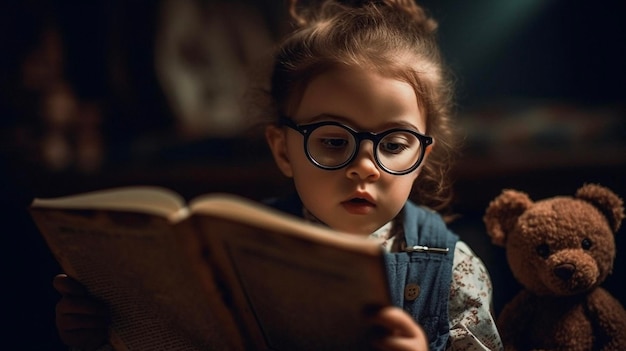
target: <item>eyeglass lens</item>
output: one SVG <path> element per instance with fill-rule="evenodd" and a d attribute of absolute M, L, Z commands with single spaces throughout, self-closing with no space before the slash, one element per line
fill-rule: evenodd
<path fill-rule="evenodd" d="M 331 168 L 342 166 L 351 159 L 357 150 L 358 142 L 353 134 L 345 128 L 335 125 L 326 125 L 315 129 L 309 134 L 307 142 L 307 150 L 311 158 L 322 166 Z M 387 135 L 378 142 L 375 152 L 375 156 L 378 161 L 383 167 L 395 172 L 401 172 L 409 169 L 417 163 L 422 153 L 422 145 L 417 136 L 411 133 L 402 131 L 397 131 Z"/>

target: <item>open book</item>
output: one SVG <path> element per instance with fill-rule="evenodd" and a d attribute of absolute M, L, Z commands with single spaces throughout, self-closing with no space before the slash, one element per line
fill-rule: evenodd
<path fill-rule="evenodd" d="M 92 295 L 106 303 L 112 318 L 110 342 L 116 350 L 345 350 L 366 348 L 364 314 L 366 307 L 390 305 L 390 300 L 383 261 L 383 254 L 379 244 L 361 237 L 332 231 L 287 215 L 246 199 L 224 194 L 203 195 L 186 204 L 181 196 L 167 189 L 155 187 L 125 187 L 51 199 L 35 199 L 30 208 L 31 214 L 51 250 L 66 273 L 84 284 Z"/>

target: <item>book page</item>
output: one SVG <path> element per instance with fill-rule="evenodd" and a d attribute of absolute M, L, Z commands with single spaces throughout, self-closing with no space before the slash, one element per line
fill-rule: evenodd
<path fill-rule="evenodd" d="M 140 212 L 150 214 L 159 215 L 168 218 L 175 219 L 185 217 L 186 211 L 186 205 L 184 199 L 178 194 L 166 188 L 151 186 L 131 186 L 102 190 L 54 198 L 43 199 L 39 198 L 33 200 L 32 207 L 38 207 L 68 209 L 98 209 Z"/>
<path fill-rule="evenodd" d="M 202 264 L 202 251 L 189 227 L 183 222 L 175 228 L 164 219 L 156 216 L 106 211 L 72 211 L 32 209 L 33 216 L 57 259 L 68 275 L 83 283 L 92 295 L 105 302 L 110 310 L 112 322 L 111 328 L 116 340 L 120 340 L 128 350 L 178 350 L 241 349 L 231 320 L 222 304 L 221 297 L 210 276 L 203 276 L 194 270 Z"/>
<path fill-rule="evenodd" d="M 248 335 L 261 349 L 276 350 L 360 350 L 368 348 L 366 337 L 365 308 L 372 306 L 385 306 L 390 304 L 389 296 L 381 249 L 379 245 L 359 237 L 338 233 L 280 217 L 274 212 L 258 212 L 258 209 L 221 203 L 219 212 L 234 211 L 236 215 L 226 219 L 197 216 L 197 222 L 202 228 L 214 259 L 220 267 L 221 276 L 232 289 L 231 293 L 242 317 L 241 323 L 246 326 Z M 203 211 L 216 212 L 208 204 Z M 251 218 L 272 216 L 258 221 Z"/>

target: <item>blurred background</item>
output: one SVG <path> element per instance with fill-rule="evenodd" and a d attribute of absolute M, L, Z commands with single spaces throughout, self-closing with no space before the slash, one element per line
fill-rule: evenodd
<path fill-rule="evenodd" d="M 0 6 L 0 144 L 1 214 L 5 227 L 2 237 L 3 300 L 9 313 L 2 313 L 13 350 L 63 350 L 54 330 L 54 305 L 58 297 L 51 287 L 52 277 L 60 271 L 26 211 L 33 197 L 57 196 L 120 185 L 149 184 L 172 187 L 188 198 L 211 191 L 226 191 L 257 199 L 291 191 L 289 182 L 278 173 L 255 126 L 263 112 L 250 105 L 250 84 L 276 40 L 289 29 L 285 13 L 286 0 L 152 0 L 91 0 L 4 0 Z M 481 219 L 488 204 L 504 187 L 526 191 L 533 199 L 572 194 L 585 182 L 601 183 L 626 198 L 626 25 L 622 24 L 623 5 L 621 1 L 544 0 L 474 1 L 430 0 L 421 2 L 439 22 L 439 33 L 445 58 L 456 76 L 458 121 L 466 136 L 463 154 L 454 175 L 457 180 L 455 210 L 460 216 L 451 226 L 485 260 L 494 281 L 496 314 L 518 289 L 505 263 L 504 250 L 490 244 Z M 617 288 L 617 278 L 626 273 L 624 229 L 617 236 L 618 251 L 613 275 L 603 285 L 625 304 L 626 292 Z"/>

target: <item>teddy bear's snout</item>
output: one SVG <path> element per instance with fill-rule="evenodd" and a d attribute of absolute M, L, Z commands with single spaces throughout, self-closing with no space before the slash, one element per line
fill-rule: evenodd
<path fill-rule="evenodd" d="M 556 276 L 564 281 L 568 281 L 573 275 L 576 269 L 576 268 L 573 264 L 567 263 L 563 263 L 554 268 L 554 273 Z"/>
<path fill-rule="evenodd" d="M 550 277 L 545 281 L 546 285 L 553 293 L 557 292 L 568 295 L 572 294 L 576 294 L 589 289 L 597 282 L 600 274 L 597 264 L 591 256 L 578 252 L 581 250 L 563 250 L 553 255 L 548 261 L 550 267 L 546 272 Z"/>

